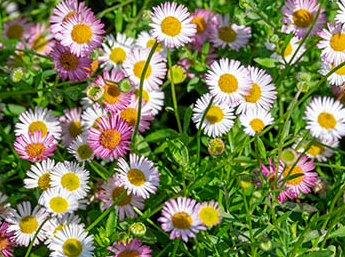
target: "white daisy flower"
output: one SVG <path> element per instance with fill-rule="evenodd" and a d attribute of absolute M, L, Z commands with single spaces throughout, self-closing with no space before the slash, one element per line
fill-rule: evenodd
<path fill-rule="evenodd" d="M 57 118 L 53 114 L 52 116 L 51 110 L 45 109 L 41 107 L 36 106 L 34 110 L 30 109 L 20 114 L 18 123 L 16 123 L 14 132 L 16 136 L 25 135 L 23 136 L 28 136 L 28 132 L 29 133 L 34 136 L 34 131 L 41 131 L 43 138 L 49 131 L 50 135 L 54 135 L 54 144 L 61 138 L 61 127 L 59 122 Z"/>
<path fill-rule="evenodd" d="M 150 193 L 154 194 L 156 191 L 160 181 L 159 176 L 158 168 L 154 167 L 154 163 L 144 156 L 139 157 L 138 155 L 134 154 L 130 154 L 129 159 L 129 166 L 123 158 L 119 158 L 117 165 L 120 167 L 115 169 L 119 174 L 119 179 L 123 180 L 123 184 L 124 188 L 128 190 L 128 193 L 132 193 L 137 196 L 144 197 L 142 198 L 146 199 L 150 197 Z"/>
<path fill-rule="evenodd" d="M 84 163 L 80 167 L 78 163 L 65 161 L 66 162 L 61 162 L 56 165 L 53 170 L 51 174 L 51 187 L 63 188 L 67 189 L 72 192 L 74 196 L 78 199 L 83 198 L 87 195 L 87 193 L 90 188 L 88 185 L 89 171 L 84 169 Z"/>
<path fill-rule="evenodd" d="M 232 127 L 234 123 L 235 116 L 233 114 L 233 109 L 225 102 L 221 102 L 220 100 L 214 99 L 214 100 L 206 115 L 201 128 L 204 129 L 204 134 L 207 134 L 209 136 L 216 137 L 224 134 L 228 132 Z M 193 109 L 193 114 L 192 119 L 198 129 L 203 116 L 211 100 L 212 96 L 208 93 L 206 93 L 197 100 L 195 105 Z"/>
<path fill-rule="evenodd" d="M 43 192 L 39 199 L 38 203 L 42 205 L 48 210 L 46 211 L 50 213 L 54 216 L 61 217 L 65 214 L 75 212 L 78 208 L 78 200 L 77 196 L 67 189 L 63 188 L 51 188 Z"/>
<path fill-rule="evenodd" d="M 107 112 L 105 110 L 100 104 L 97 103 L 87 108 L 82 114 L 82 120 L 84 123 L 84 131 L 87 132 L 90 127 L 95 127 L 97 126 L 96 121 L 97 119 L 100 123 L 100 117 L 108 115 L 107 114 Z"/>
<path fill-rule="evenodd" d="M 123 63 L 123 67 L 129 78 L 135 86 L 139 86 L 142 73 L 149 54 L 151 49 L 134 48 L 128 55 L 127 60 Z M 163 78 L 164 80 L 167 71 L 166 66 L 165 60 L 159 52 L 155 52 L 152 56 L 146 72 L 144 78 L 144 86 L 149 89 L 152 90 L 158 89 L 163 83 Z"/>
<path fill-rule="evenodd" d="M 273 53 L 270 57 L 279 61 L 280 61 L 281 65 L 281 68 L 284 68 L 287 62 L 288 63 L 291 61 L 291 65 L 292 64 L 296 61 L 302 56 L 306 49 L 305 48 L 305 44 L 302 45 L 294 58 L 292 62 L 291 60 L 297 49 L 300 43 L 298 38 L 296 37 L 292 37 L 289 42 L 284 51 L 283 53 L 282 50 L 284 49 L 279 48 L 278 51 L 280 52 Z M 282 46 L 284 41 L 280 41 L 280 45 Z M 284 61 L 285 58 L 285 63 Z"/>
<path fill-rule="evenodd" d="M 264 128 L 266 126 L 270 125 L 274 123 L 274 120 L 270 112 L 266 111 L 265 109 L 259 108 L 254 108 L 256 109 L 251 109 L 246 112 L 241 114 L 239 118 L 240 119 L 240 123 L 245 127 L 244 132 L 249 135 L 253 136 L 257 133 L 261 132 Z"/>
<path fill-rule="evenodd" d="M 243 99 L 243 95 L 249 95 L 248 91 L 252 88 L 252 86 L 248 70 L 243 66 L 242 66 L 240 62 L 235 60 L 231 60 L 227 58 L 223 58 L 218 61 L 214 61 L 206 75 L 206 83 L 208 86 L 211 94 L 214 95 L 219 101 L 226 102 L 233 107 L 238 104 L 241 99 Z"/>
<path fill-rule="evenodd" d="M 340 0 L 336 2 L 338 3 L 337 4 L 339 8 L 335 17 L 335 21 L 343 24 L 345 23 L 345 0 Z"/>
<path fill-rule="evenodd" d="M 80 108 L 74 108 L 70 110 L 66 109 L 64 111 L 65 116 L 61 116 L 59 120 L 62 127 L 62 136 L 63 138 L 61 144 L 64 146 L 68 146 L 76 137 L 82 133 L 83 125 L 81 118 L 82 109 Z"/>
<path fill-rule="evenodd" d="M 177 48 L 183 45 L 192 41 L 192 37 L 197 33 L 196 24 L 191 24 L 192 18 L 186 7 L 182 5 L 178 5 L 174 2 L 165 2 L 159 6 L 153 7 L 153 11 L 151 14 L 152 23 L 148 24 L 152 28 L 151 33 L 159 42 L 163 42 L 167 47 L 173 48 Z"/>
<path fill-rule="evenodd" d="M 68 152 L 72 154 L 79 162 L 91 161 L 94 157 L 93 151 L 94 153 L 94 148 L 90 148 L 88 143 L 86 142 L 88 139 L 86 133 L 83 134 L 78 136 L 77 137 L 73 142 L 72 142 L 68 148 Z"/>
<path fill-rule="evenodd" d="M 25 174 L 30 178 L 25 178 L 24 181 L 24 187 L 27 188 L 38 188 L 45 191 L 51 187 L 50 182 L 51 182 L 50 175 L 52 170 L 55 166 L 55 161 L 52 159 L 46 159 L 48 160 L 44 160 L 41 162 L 37 162 L 34 164 L 32 164 L 30 170 Z"/>
<path fill-rule="evenodd" d="M 8 197 L 4 194 L 0 192 L 0 221 L 1 219 L 6 220 L 11 220 L 11 219 L 14 214 L 15 210 L 12 208 L 11 207 L 10 203 L 7 202 Z"/>
<path fill-rule="evenodd" d="M 116 35 L 116 40 L 113 35 L 110 35 L 106 36 L 106 42 L 102 43 L 102 47 L 105 53 L 103 56 L 99 57 L 99 61 L 104 62 L 99 66 L 102 68 L 109 70 L 113 68 L 119 71 L 122 67 L 123 62 L 125 61 L 128 54 L 133 47 L 134 45 L 134 39 L 130 37 L 128 37 L 124 34 L 118 33 Z"/>
<path fill-rule="evenodd" d="M 250 76 L 252 84 L 252 88 L 248 91 L 249 95 L 243 95 L 244 99 L 241 100 L 236 112 L 237 114 L 245 112 L 249 109 L 258 108 L 262 108 L 269 111 L 272 106 L 273 102 L 276 98 L 275 84 L 271 83 L 273 78 L 268 74 L 267 74 L 265 70 L 254 67 L 249 66 L 248 69 Z"/>
<path fill-rule="evenodd" d="M 83 226 L 74 224 L 72 224 L 64 227 L 60 230 L 56 232 L 55 236 L 51 242 L 48 247 L 52 251 L 51 256 L 54 257 L 90 257 L 94 256 L 93 251 L 95 247 L 93 245 L 93 235 L 88 235 Z"/>
<path fill-rule="evenodd" d="M 308 121 L 307 122 L 306 129 L 310 130 L 312 136 L 326 140 L 335 140 L 339 139 L 345 135 L 345 110 L 343 106 L 339 101 L 335 101 L 332 97 L 317 97 L 310 102 L 306 108 L 305 115 L 304 119 Z"/>
<path fill-rule="evenodd" d="M 17 205 L 18 212 L 15 211 L 13 216 L 10 221 L 11 224 L 8 229 L 8 232 L 14 231 L 14 237 L 17 244 L 22 245 L 27 247 L 41 225 L 47 216 L 46 210 L 43 208 L 39 208 L 38 204 L 32 211 L 31 208 L 31 203 L 27 201 Z M 33 245 L 39 244 L 39 241 L 43 241 L 46 237 L 44 230 L 41 229 L 38 233 Z"/>
<path fill-rule="evenodd" d="M 334 85 L 339 86 L 339 87 L 343 85 L 345 81 L 345 67 L 343 66 L 328 77 L 327 80 L 330 84 Z M 321 68 L 319 71 L 320 74 L 325 75 L 329 73 L 330 71 L 336 67 L 334 64 L 329 63 L 325 61 L 321 62 L 320 61 Z"/>
<path fill-rule="evenodd" d="M 248 42 L 251 37 L 251 28 L 244 25 L 230 24 L 228 13 L 224 15 L 219 14 L 217 15 L 218 27 L 212 26 L 211 31 L 210 39 L 215 47 L 220 47 L 224 48 L 227 46 L 236 51 L 239 51 L 239 49 L 245 47 L 248 43 Z"/>
<path fill-rule="evenodd" d="M 146 104 L 144 108 L 150 109 L 153 116 L 157 115 L 164 105 L 164 99 L 165 97 L 164 92 L 160 88 L 155 90 L 150 90 L 146 87 L 144 85 L 142 93 L 142 97 Z M 139 93 L 139 88 L 135 86 L 134 93 L 132 99 L 132 101 L 136 101 L 138 99 Z"/>
<path fill-rule="evenodd" d="M 150 32 L 146 31 L 142 31 L 137 37 L 136 41 L 136 45 L 139 47 L 143 48 L 147 48 L 151 49 L 153 46 L 156 40 L 155 37 L 152 36 Z M 165 58 L 167 55 L 167 51 L 165 46 L 163 42 L 159 42 L 157 47 L 155 51 L 158 52 L 160 52 Z"/>

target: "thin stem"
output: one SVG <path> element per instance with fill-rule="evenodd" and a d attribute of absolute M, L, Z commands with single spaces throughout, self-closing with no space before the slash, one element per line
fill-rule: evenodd
<path fill-rule="evenodd" d="M 154 53 L 158 45 L 158 43 L 156 39 L 155 42 L 149 54 L 144 66 L 141 76 L 139 88 L 139 96 L 138 109 L 137 118 L 134 131 L 132 138 L 132 142 L 134 146 L 133 148 L 135 149 L 135 138 L 138 132 L 140 121 L 141 116 L 142 100 L 142 96 L 143 86 L 145 78 L 145 75 L 149 66 L 149 64 Z"/>
<path fill-rule="evenodd" d="M 25 255 L 25 257 L 28 257 L 29 256 L 33 246 L 35 240 L 38 235 L 38 234 L 44 225 L 50 218 L 50 216 L 48 216 L 42 223 L 39 227 L 37 231 L 36 231 L 34 236 L 31 241 L 29 246 Z"/>
<path fill-rule="evenodd" d="M 130 0 L 126 1 L 126 2 L 115 5 L 104 10 L 96 16 L 99 18 L 103 18 L 102 17 L 109 12 L 113 11 L 126 5 L 131 4 L 129 3 L 134 2 L 134 0 Z"/>
<path fill-rule="evenodd" d="M 246 212 L 246 218 L 249 225 L 249 232 L 250 240 L 252 244 L 250 246 L 252 254 L 252 256 L 255 256 L 256 254 L 256 250 L 254 246 L 252 245 L 255 243 L 253 235 L 252 225 L 251 214 L 250 208 L 247 201 L 244 188 L 242 190 L 243 200 Z"/>
<path fill-rule="evenodd" d="M 173 253 L 172 252 L 172 257 L 175 257 L 177 252 L 177 250 L 179 246 L 181 239 L 181 237 L 180 237 L 175 241 L 177 241 L 174 246 Z"/>
<path fill-rule="evenodd" d="M 168 64 L 170 72 L 170 76 L 171 90 L 173 102 L 174 107 L 174 111 L 177 122 L 178 128 L 180 135 L 184 134 L 183 133 L 183 132 L 179 115 L 177 102 L 175 88 L 173 76 L 172 64 L 171 59 L 170 49 L 168 47 L 167 50 Z"/>
<path fill-rule="evenodd" d="M 89 162 L 89 164 L 92 168 L 102 179 L 106 181 L 107 179 L 107 177 L 99 170 L 98 169 L 93 163 L 93 161 Z"/>

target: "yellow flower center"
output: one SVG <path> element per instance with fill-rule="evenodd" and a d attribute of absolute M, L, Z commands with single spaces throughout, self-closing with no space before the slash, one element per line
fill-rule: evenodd
<path fill-rule="evenodd" d="M 138 252 L 135 250 L 126 250 L 122 252 L 117 256 L 120 257 L 138 257 L 140 256 Z"/>
<path fill-rule="evenodd" d="M 345 50 L 345 34 L 338 32 L 332 36 L 330 40 L 330 44 L 331 48 L 335 51 L 339 51 L 341 52 Z"/>
<path fill-rule="evenodd" d="M 60 224 L 60 225 L 56 227 L 53 233 L 55 234 L 55 233 L 65 227 L 65 225 L 64 224 Z"/>
<path fill-rule="evenodd" d="M 5 249 L 6 249 L 9 244 L 8 238 L 6 237 L 5 233 L 0 233 L 0 252 Z"/>
<path fill-rule="evenodd" d="M 199 217 L 202 222 L 208 226 L 212 226 L 219 222 L 219 214 L 217 210 L 211 207 L 207 206 L 202 208 L 199 213 Z"/>
<path fill-rule="evenodd" d="M 32 143 L 28 145 L 27 145 L 25 150 L 26 150 L 27 155 L 32 158 L 41 158 L 44 154 L 46 150 L 46 147 L 41 143 Z"/>
<path fill-rule="evenodd" d="M 227 26 L 219 28 L 218 33 L 218 37 L 223 41 L 229 43 L 231 43 L 235 41 L 237 37 L 237 33 L 229 26 Z"/>
<path fill-rule="evenodd" d="M 50 184 L 51 180 L 50 177 L 50 173 L 46 173 L 41 176 L 40 177 L 38 180 L 38 185 L 40 189 L 45 190 L 49 189 L 51 187 Z"/>
<path fill-rule="evenodd" d="M 175 214 L 174 214 L 172 218 L 172 222 L 174 226 L 175 227 L 179 229 L 186 229 L 190 228 L 190 227 L 192 223 L 192 218 L 187 213 L 183 212 L 179 212 Z"/>
<path fill-rule="evenodd" d="M 317 143 L 313 143 L 307 152 L 309 154 L 315 157 L 315 156 L 319 155 L 323 153 L 325 149 L 323 146 Z M 306 145 L 302 147 L 307 147 Z"/>
<path fill-rule="evenodd" d="M 91 157 L 93 153 L 92 149 L 86 144 L 79 146 L 77 150 L 78 155 L 80 159 L 85 160 L 91 158 Z"/>
<path fill-rule="evenodd" d="M 152 48 L 156 40 L 155 39 L 151 39 L 147 41 L 146 46 L 146 47 L 151 48 Z M 161 51 L 162 47 L 162 43 L 158 43 L 158 45 L 155 51 L 157 51 L 155 52 Z"/>
<path fill-rule="evenodd" d="M 168 16 L 170 17 L 167 17 L 162 21 L 161 26 L 162 32 L 169 36 L 171 36 L 173 37 L 179 34 L 181 30 L 181 22 L 176 18 L 172 16 Z"/>
<path fill-rule="evenodd" d="M 112 194 L 112 200 L 115 201 L 117 200 L 117 196 L 118 198 L 122 193 L 125 190 L 123 186 L 119 187 L 117 187 L 113 189 Z M 124 206 L 130 203 L 132 198 L 132 194 L 128 195 L 127 194 L 116 204 L 119 206 Z"/>
<path fill-rule="evenodd" d="M 302 28 L 306 28 L 310 26 L 313 21 L 313 14 L 307 10 L 305 9 L 301 9 L 296 11 L 293 13 L 293 20 L 295 25 Z"/>
<path fill-rule="evenodd" d="M 135 76 L 139 78 L 140 80 L 145 64 L 146 61 L 140 61 L 136 63 L 135 64 L 133 70 Z M 150 75 L 152 70 L 151 68 L 151 65 L 148 65 L 148 67 L 146 71 L 144 78 L 145 77 L 146 80 Z"/>
<path fill-rule="evenodd" d="M 49 203 L 50 206 L 52 210 L 56 213 L 61 213 L 65 212 L 68 208 L 68 204 L 67 200 L 62 197 L 58 196 L 53 198 L 52 198 Z"/>
<path fill-rule="evenodd" d="M 337 122 L 334 116 L 330 113 L 326 112 L 323 112 L 319 114 L 318 118 L 318 122 L 320 125 L 321 126 L 326 129 L 334 129 L 336 127 L 337 123 Z"/>
<path fill-rule="evenodd" d="M 238 81 L 235 76 L 234 76 L 230 74 L 226 73 L 222 75 L 221 75 L 218 82 L 219 86 L 221 90 L 222 91 L 226 93 L 230 93 L 235 92 L 238 88 Z"/>
<path fill-rule="evenodd" d="M 216 106 L 211 106 L 208 111 L 206 115 L 206 119 L 209 123 L 214 124 L 219 122 L 223 120 L 224 116 L 223 110 L 220 107 Z"/>
<path fill-rule="evenodd" d="M 301 175 L 292 179 L 287 180 L 286 183 L 289 184 L 293 185 L 297 185 L 301 182 L 303 181 L 304 173 L 300 166 L 296 165 L 292 171 L 291 172 L 290 171 L 292 167 L 292 165 L 288 165 L 284 171 L 283 174 L 284 178 L 286 178 L 288 177 L 288 173 L 290 178 L 292 176 L 297 174 L 301 174 Z"/>
<path fill-rule="evenodd" d="M 34 135 L 34 131 L 41 131 L 42 135 L 43 138 L 46 134 L 48 130 L 46 124 L 44 122 L 40 121 L 35 121 L 31 123 L 28 129 L 31 134 Z"/>
<path fill-rule="evenodd" d="M 65 188 L 66 188 L 71 191 L 73 191 L 79 188 L 80 186 L 80 180 L 78 176 L 74 173 L 73 172 L 69 172 L 69 173 L 64 174 L 61 179 L 61 185 Z"/>
<path fill-rule="evenodd" d="M 118 86 L 114 84 L 106 84 L 104 87 L 104 101 L 110 104 L 112 104 L 116 103 L 119 99 L 121 92 L 118 88 Z"/>
<path fill-rule="evenodd" d="M 140 186 L 144 184 L 146 180 L 144 173 L 140 170 L 136 169 L 130 169 L 128 172 L 127 176 L 130 183 L 136 186 Z"/>
<path fill-rule="evenodd" d="M 147 91 L 143 89 L 142 92 L 142 98 L 147 102 L 149 102 L 149 95 Z M 136 100 L 139 96 L 139 91 L 137 88 L 134 92 L 135 96 L 136 94 Z"/>
<path fill-rule="evenodd" d="M 120 47 L 116 47 L 112 49 L 110 54 L 110 58 L 114 63 L 118 64 L 122 64 L 126 59 L 126 51 L 124 50 Z"/>
<path fill-rule="evenodd" d="M 244 97 L 246 101 L 251 103 L 255 103 L 259 100 L 261 96 L 261 91 L 262 93 L 260 86 L 255 83 L 252 83 L 252 88 L 248 91 L 249 95 L 244 95 Z"/>
<path fill-rule="evenodd" d="M 121 111 L 120 117 L 126 120 L 127 122 L 130 126 L 134 126 L 135 125 L 137 120 L 137 116 L 138 114 L 136 109 L 128 107 L 128 108 L 124 109 L 126 110 Z"/>
<path fill-rule="evenodd" d="M 345 66 L 344 66 L 339 69 L 335 71 L 335 73 L 342 76 L 343 75 L 345 75 Z M 332 63 L 332 68 L 333 70 L 336 66 L 335 67 Z"/>
<path fill-rule="evenodd" d="M 23 35 L 24 29 L 20 24 L 14 24 L 10 26 L 9 27 L 7 31 L 6 30 L 6 35 L 8 39 L 21 39 L 22 35 Z"/>
<path fill-rule="evenodd" d="M 250 125 L 255 132 L 259 132 L 263 130 L 262 129 L 266 126 L 265 125 L 261 119 L 256 118 L 254 119 L 250 122 Z"/>
<path fill-rule="evenodd" d="M 84 24 L 77 24 L 76 26 L 75 24 L 71 33 L 72 40 L 77 43 L 80 44 L 88 43 L 92 36 L 92 31 L 90 27 L 88 25 Z"/>
<path fill-rule="evenodd" d="M 69 134 L 74 138 L 75 138 L 82 133 L 82 129 L 83 127 L 84 126 L 80 125 L 79 121 L 73 121 L 75 122 L 71 122 L 68 128 Z"/>
<path fill-rule="evenodd" d="M 291 55 L 291 54 L 293 50 L 293 48 L 291 43 L 290 41 L 285 49 L 284 53 L 283 54 L 284 57 L 286 57 L 290 55 Z"/>
<path fill-rule="evenodd" d="M 81 243 L 78 239 L 72 238 L 70 238 L 65 241 L 62 247 L 63 248 L 63 252 L 66 256 L 71 257 L 78 257 L 82 252 L 83 248 Z"/>
<path fill-rule="evenodd" d="M 108 129 L 104 131 L 103 132 L 100 138 L 100 144 L 104 146 L 104 147 L 112 150 L 116 148 L 119 144 L 121 141 L 121 133 L 114 129 Z"/>
<path fill-rule="evenodd" d="M 44 50 L 48 41 L 41 35 L 39 35 L 41 34 L 37 35 L 33 43 L 33 47 L 32 48 L 38 52 L 40 52 Z"/>
<path fill-rule="evenodd" d="M 77 57 L 74 55 L 69 51 L 65 51 L 65 52 L 61 54 L 59 60 L 62 67 L 66 70 L 74 70 L 78 67 L 79 61 L 78 57 Z"/>
<path fill-rule="evenodd" d="M 37 219 L 33 216 L 27 216 L 23 218 L 22 218 L 20 222 L 19 221 L 19 225 L 21 232 L 28 234 L 31 234 L 36 231 L 39 225 Z"/>
<path fill-rule="evenodd" d="M 206 28 L 206 22 L 203 17 L 194 17 L 192 21 L 191 22 L 192 24 L 196 24 L 197 26 L 197 34 L 199 34 L 203 32 Z"/>

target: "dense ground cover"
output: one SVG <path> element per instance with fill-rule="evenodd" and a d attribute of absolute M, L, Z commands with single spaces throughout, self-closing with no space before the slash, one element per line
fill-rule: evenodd
<path fill-rule="evenodd" d="M 344 256 L 344 219 L 345 161 L 344 157 L 345 109 L 343 105 L 345 88 L 345 1 L 306 0 L 180 1 L 171 2 L 142 0 L 112 1 L 73 1 L 0 1 L 0 29 L 0 256 L 115 256 L 119 257 L 180 256 Z"/>

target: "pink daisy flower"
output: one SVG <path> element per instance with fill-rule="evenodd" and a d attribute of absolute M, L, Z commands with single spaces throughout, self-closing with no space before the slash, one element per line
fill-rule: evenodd
<path fill-rule="evenodd" d="M 119 90 L 119 85 L 115 83 L 119 82 L 124 79 L 125 74 L 122 70 L 117 72 L 114 68 L 110 73 L 107 69 L 103 72 L 103 76 L 98 76 L 95 82 L 95 84 L 102 86 L 104 90 L 103 98 L 103 102 L 105 106 L 106 111 L 116 112 L 124 109 L 131 103 L 132 91 L 124 93 Z M 114 83 L 107 81 L 108 80 L 113 81 Z"/>
<path fill-rule="evenodd" d="M 133 132 L 132 128 L 120 117 L 116 115 L 112 114 L 109 116 L 104 116 L 100 117 L 100 121 L 96 120 L 96 124 L 98 125 L 99 129 L 93 127 L 89 128 L 89 132 L 88 139 L 87 143 L 90 143 L 90 148 L 96 148 L 93 155 L 105 158 L 113 157 L 116 159 L 121 156 L 125 155 L 127 150 L 131 150 L 128 146 L 131 142 L 129 141 Z"/>
<path fill-rule="evenodd" d="M 30 31 L 31 23 L 28 23 L 28 18 L 26 18 L 18 17 L 18 18 L 6 21 L 3 25 L 2 32 L 2 39 L 12 39 L 23 40 L 28 39 L 30 35 Z"/>
<path fill-rule="evenodd" d="M 62 40 L 60 32 L 63 30 L 62 23 L 66 21 L 72 16 L 76 14 L 83 14 L 91 11 L 91 9 L 90 9 L 85 6 L 85 2 L 81 2 L 80 5 L 77 0 L 66 0 L 61 2 L 52 10 L 53 14 L 49 19 L 51 24 L 50 29 L 54 36 L 57 40 Z"/>
<path fill-rule="evenodd" d="M 171 231 L 170 235 L 170 239 L 174 239 L 180 236 L 186 242 L 188 241 L 188 237 L 193 237 L 201 230 L 206 230 L 206 228 L 201 222 L 198 216 L 197 210 L 195 208 L 197 202 L 189 198 L 183 197 L 178 197 L 176 200 L 172 199 L 166 202 L 162 210 L 162 216 L 157 220 L 162 223 L 161 226 L 164 231 L 169 232 Z"/>
<path fill-rule="evenodd" d="M 5 222 L 3 222 L 0 227 L 0 254 L 4 256 L 5 257 L 13 256 L 14 249 L 11 248 L 13 247 L 17 247 L 17 245 L 14 238 L 14 232 L 16 231 L 7 232 L 9 225 Z"/>
<path fill-rule="evenodd" d="M 14 143 L 14 147 L 18 154 L 19 154 L 21 159 L 25 159 L 33 162 L 38 161 L 46 160 L 50 156 L 52 156 L 55 149 L 56 149 L 57 145 L 53 143 L 55 137 L 48 132 L 42 139 L 42 131 L 34 131 L 34 135 L 28 134 L 27 137 L 23 135 L 17 137 Z"/>
<path fill-rule="evenodd" d="M 98 48 L 101 44 L 103 42 L 104 38 L 100 35 L 105 33 L 104 29 L 103 31 L 104 24 L 102 24 L 100 19 L 96 20 L 96 18 L 92 12 L 87 12 L 83 14 L 79 13 L 72 16 L 61 25 L 63 29 L 61 32 L 61 44 L 67 47 L 70 47 L 71 53 L 75 54 L 76 56 L 81 57 L 87 56 L 93 53 L 94 49 Z"/>
<path fill-rule="evenodd" d="M 205 42 L 209 37 L 210 33 L 211 26 L 215 26 L 214 22 L 213 22 L 216 15 L 213 13 L 208 9 L 196 9 L 195 12 L 190 15 L 193 19 L 192 19 L 191 23 L 197 25 L 196 29 L 198 30 L 192 39 L 192 43 L 197 44 L 195 45 L 203 46 Z"/>
<path fill-rule="evenodd" d="M 124 220 L 125 216 L 128 217 L 132 217 L 136 216 L 136 215 L 132 207 L 133 205 L 139 209 L 143 209 L 144 207 L 143 198 L 136 196 L 131 193 L 126 192 L 126 195 L 119 201 L 118 198 L 126 189 L 122 185 L 122 181 L 119 177 L 117 173 L 112 176 L 107 179 L 108 184 L 102 183 L 104 184 L 100 187 L 104 190 L 102 190 L 98 199 L 105 203 L 102 207 L 102 211 L 108 208 L 114 203 L 114 201 L 118 201 L 118 202 L 114 208 L 116 213 L 119 217 L 120 221 Z"/>
<path fill-rule="evenodd" d="M 84 57 L 78 57 L 71 52 L 69 48 L 61 45 L 62 44 L 57 43 L 54 49 L 50 54 L 51 56 L 51 60 L 57 64 L 51 66 L 58 72 L 58 76 L 64 80 L 68 77 L 73 83 L 76 80 L 81 81 L 88 76 L 89 71 L 91 68 L 92 59 Z"/>
<path fill-rule="evenodd" d="M 282 7 L 281 12 L 286 16 L 281 19 L 283 24 L 282 31 L 286 33 L 294 32 L 295 36 L 300 39 L 304 37 L 307 33 L 316 16 L 319 7 L 318 0 L 286 0 L 285 3 L 286 7 Z M 319 16 L 309 36 L 310 37 L 317 33 L 323 26 L 326 20 L 325 10 L 326 9 L 322 8 Z"/>
<path fill-rule="evenodd" d="M 120 243 L 114 242 L 113 245 L 115 247 L 108 247 L 107 249 L 111 251 L 116 254 L 112 257 L 132 256 L 139 257 L 150 257 L 153 255 L 149 254 L 153 251 L 148 246 L 144 245 L 142 245 L 142 241 L 137 238 L 132 239 L 134 240 L 129 240 L 127 237 L 125 244 L 121 241 L 118 242 Z M 108 256 L 111 257 L 113 256 Z"/>
<path fill-rule="evenodd" d="M 53 35 L 48 32 L 50 31 L 48 31 L 45 23 L 36 23 L 31 29 L 30 34 L 31 36 L 28 44 L 29 48 L 39 53 L 44 55 L 48 55 L 51 51 L 55 44 L 55 42 L 53 38 Z"/>
<path fill-rule="evenodd" d="M 72 142 L 72 141 L 76 139 L 77 136 L 82 134 L 83 130 L 83 121 L 82 123 L 81 117 L 82 109 L 80 108 L 74 108 L 70 110 L 66 109 L 64 111 L 65 116 L 61 116 L 59 120 L 62 128 L 62 145 L 65 146 L 69 146 Z"/>

